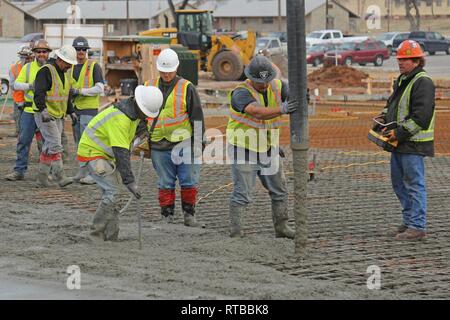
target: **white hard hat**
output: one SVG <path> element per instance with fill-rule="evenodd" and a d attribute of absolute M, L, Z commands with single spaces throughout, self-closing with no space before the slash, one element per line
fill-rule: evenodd
<path fill-rule="evenodd" d="M 77 59 L 77 55 L 76 51 L 74 47 L 70 45 L 65 45 L 63 46 L 55 52 L 57 57 L 58 57 L 67 63 L 74 65 L 78 64 Z"/>
<path fill-rule="evenodd" d="M 172 72 L 176 71 L 179 65 L 179 61 L 177 53 L 173 50 L 169 48 L 161 51 L 158 57 L 157 62 L 157 69 L 162 72 Z"/>
<path fill-rule="evenodd" d="M 135 97 L 137 104 L 140 109 L 145 115 L 149 117 L 154 118 L 158 115 L 160 107 L 162 106 L 163 100 L 163 95 L 159 88 L 152 86 L 148 86 L 138 85 L 135 90 Z"/>

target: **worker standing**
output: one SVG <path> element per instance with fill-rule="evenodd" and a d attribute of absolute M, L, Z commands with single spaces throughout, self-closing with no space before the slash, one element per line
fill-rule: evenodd
<path fill-rule="evenodd" d="M 76 50 L 70 45 L 64 45 L 55 52 L 57 57 L 55 61 L 49 64 L 44 65 L 38 72 L 36 76 L 34 95 L 35 111 L 35 121 L 42 134 L 44 141 L 43 149 L 40 156 L 38 176 L 38 186 L 49 187 L 48 176 L 51 170 L 61 188 L 73 182 L 73 180 L 65 176 L 63 165 L 62 156 L 63 148 L 61 140 L 61 136 L 64 124 L 64 118 L 68 113 L 71 117 L 72 121 L 76 121 L 76 115 L 70 102 L 69 95 L 71 83 L 68 73 L 66 73 L 71 67 L 77 63 L 76 58 Z"/>
<path fill-rule="evenodd" d="M 102 198 L 94 216 L 92 228 L 92 235 L 98 236 L 105 240 L 117 240 L 119 229 L 119 212 L 116 206 L 116 199 L 119 189 L 119 173 L 123 183 L 138 200 L 141 196 L 136 185 L 130 162 L 130 146 L 140 123 L 148 117 L 156 117 L 163 102 L 163 96 L 159 89 L 155 87 L 138 86 L 135 91 L 135 97 L 131 97 L 104 110 L 92 119 L 82 134 L 78 149 L 78 159 L 89 172 L 102 191 Z M 143 125 L 144 132 L 147 126 Z"/>
<path fill-rule="evenodd" d="M 15 133 L 10 136 L 16 137 L 19 135 L 20 119 L 21 114 L 22 114 L 25 102 L 24 94 L 24 90 L 15 90 L 14 87 L 15 82 L 18 77 L 23 66 L 28 63 L 33 61 L 33 53 L 28 45 L 22 45 L 18 52 L 19 60 L 14 64 L 10 65 L 9 76 L 9 82 L 10 86 L 13 90 L 12 96 L 14 104 L 13 107 L 13 116 L 15 123 Z"/>
<path fill-rule="evenodd" d="M 18 139 L 16 150 L 16 161 L 13 173 L 7 175 L 5 179 L 12 181 L 19 180 L 23 180 L 26 171 L 28 167 L 30 148 L 34 136 L 36 135 L 36 139 L 38 144 L 38 148 L 41 149 L 41 133 L 37 132 L 37 127 L 34 115 L 35 106 L 33 100 L 34 96 L 35 80 L 38 72 L 47 61 L 49 54 L 51 50 L 46 40 L 41 39 L 36 41 L 36 42 L 32 49 L 35 56 L 35 60 L 26 64 L 21 70 L 14 84 L 14 90 L 19 90 L 24 91 L 24 99 L 25 101 L 23 111 L 20 117 L 20 133 Z"/>
<path fill-rule="evenodd" d="M 426 224 L 427 196 L 425 179 L 424 156 L 434 156 L 435 95 L 435 86 L 431 78 L 424 69 L 425 63 L 424 53 L 421 47 L 416 41 L 406 40 L 399 45 L 397 52 L 397 62 L 401 73 L 394 85 L 394 91 L 387 101 L 386 107 L 378 118 L 379 122 L 386 123 L 397 122 L 397 128 L 383 131 L 389 141 L 398 143 L 391 153 L 391 178 L 393 189 L 402 206 L 403 221 L 396 231 L 395 240 L 420 240 L 426 238 Z"/>
<path fill-rule="evenodd" d="M 71 72 L 71 79 L 72 83 L 71 94 L 73 98 L 73 105 L 78 121 L 74 123 L 73 130 L 75 145 L 78 146 L 79 141 L 84 130 L 92 118 L 97 114 L 100 104 L 100 96 L 104 90 L 104 84 L 101 66 L 93 60 L 88 59 L 88 50 L 90 47 L 87 39 L 83 37 L 78 37 L 74 39 L 72 46 L 76 49 L 77 55 L 77 60 L 78 64 L 72 67 Z M 95 183 L 92 177 L 85 172 L 80 168 L 78 174 L 74 177 L 74 181 L 84 184 L 91 184 Z"/>
<path fill-rule="evenodd" d="M 149 122 L 150 143 L 152 164 L 158 175 L 159 202 L 163 219 L 172 224 L 174 217 L 176 180 L 180 181 L 182 209 L 184 216 L 184 225 L 195 227 L 200 226 L 195 217 L 195 206 L 197 198 L 200 169 L 200 164 L 193 160 L 201 155 L 203 142 L 204 124 L 204 119 L 199 96 L 193 84 L 187 80 L 177 75 L 179 61 L 177 53 L 171 49 L 165 49 L 159 54 L 156 65 L 160 75 L 157 79 L 148 81 L 152 85 L 156 86 L 162 91 L 164 98 L 164 104 L 158 117 Z M 182 156 L 184 160 L 180 161 L 174 161 L 178 156 Z M 175 155 L 182 145 L 181 152 Z M 198 147 L 194 155 L 194 146 Z"/>
<path fill-rule="evenodd" d="M 286 181 L 280 156 L 279 141 L 279 128 L 281 124 L 281 116 L 295 111 L 296 103 L 288 103 L 288 86 L 276 77 L 276 71 L 270 61 L 262 55 L 256 55 L 245 69 L 246 81 L 238 85 L 230 94 L 230 116 L 227 128 L 228 149 L 229 155 L 233 161 L 231 165 L 234 188 L 230 200 L 229 216 L 230 220 L 230 237 L 242 237 L 241 222 L 241 217 L 247 210 L 247 206 L 252 200 L 256 176 L 261 180 L 262 184 L 269 192 L 271 199 L 272 215 L 276 237 L 294 238 L 295 232 L 288 225 L 288 193 Z"/>

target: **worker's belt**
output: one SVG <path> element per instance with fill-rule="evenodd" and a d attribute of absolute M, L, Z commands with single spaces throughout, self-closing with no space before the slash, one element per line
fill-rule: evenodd
<path fill-rule="evenodd" d="M 32 102 L 25 102 L 24 105 L 24 107 L 32 107 Z"/>

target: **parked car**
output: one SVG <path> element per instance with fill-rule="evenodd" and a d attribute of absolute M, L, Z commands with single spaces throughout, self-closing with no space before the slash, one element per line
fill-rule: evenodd
<path fill-rule="evenodd" d="M 419 43 L 423 51 L 427 52 L 431 55 L 433 55 L 437 52 L 442 51 L 449 55 L 450 55 L 450 42 L 443 36 L 439 32 L 423 31 L 415 31 L 411 32 L 408 39 L 414 40 Z"/>
<path fill-rule="evenodd" d="M 282 43 L 286 43 L 288 41 L 287 36 L 287 32 L 270 32 L 270 33 L 266 35 L 269 37 L 274 37 L 279 38 Z"/>
<path fill-rule="evenodd" d="M 323 44 L 321 45 L 315 45 L 308 48 L 306 58 L 307 64 L 311 64 L 315 67 L 323 63 L 324 57 L 326 52 L 334 49 L 335 46 L 331 44 Z"/>
<path fill-rule="evenodd" d="M 262 52 L 266 49 L 271 55 L 278 54 L 287 54 L 287 43 L 285 43 L 281 42 L 279 38 L 275 37 L 262 37 L 257 39 L 257 41 L 255 51 L 255 55 Z"/>
<path fill-rule="evenodd" d="M 319 31 L 314 31 L 307 35 L 306 38 L 306 43 L 308 47 L 320 44 L 341 42 L 344 37 L 342 31 L 338 30 L 317 30 Z"/>
<path fill-rule="evenodd" d="M 381 41 L 386 45 L 391 54 L 396 51 L 396 50 L 400 43 L 407 39 L 408 39 L 409 33 L 410 32 L 388 32 L 380 35 L 375 38 L 376 40 Z"/>
<path fill-rule="evenodd" d="M 18 41 L 21 42 L 34 42 L 40 39 L 44 39 L 44 34 L 42 33 L 31 33 L 26 35 L 25 35 Z"/>
<path fill-rule="evenodd" d="M 341 45 L 336 50 L 326 51 L 324 59 L 325 63 L 333 65 L 337 60 L 337 64 L 350 66 L 354 63 L 359 63 L 362 67 L 368 63 L 372 63 L 376 66 L 382 66 L 384 61 L 390 58 L 388 49 L 383 43 L 369 38 L 368 40 L 360 42 L 348 42 Z"/>

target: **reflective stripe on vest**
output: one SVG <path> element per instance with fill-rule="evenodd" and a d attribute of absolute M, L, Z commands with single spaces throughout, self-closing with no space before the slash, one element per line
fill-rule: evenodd
<path fill-rule="evenodd" d="M 46 94 L 46 104 L 49 114 L 57 118 L 63 118 L 67 110 L 68 97 L 70 88 L 70 80 L 68 74 L 64 72 L 64 85 L 62 82 L 56 69 L 53 65 L 48 64 L 44 65 L 50 70 L 52 79 L 52 86 L 50 90 Z"/>
<path fill-rule="evenodd" d="M 88 137 L 98 145 L 109 157 L 114 158 L 112 147 L 109 147 L 102 142 L 95 134 L 96 130 L 106 123 L 109 120 L 113 117 L 123 113 L 118 110 L 108 114 L 103 118 L 97 122 L 96 122 L 94 126 L 90 127 L 86 127 L 84 132 L 88 135 Z"/>
<path fill-rule="evenodd" d="M 186 95 L 187 86 L 190 82 L 184 79 L 179 79 L 167 99 L 164 107 L 161 112 L 152 135 L 152 141 L 159 141 L 164 138 L 172 142 L 181 141 L 191 137 L 192 128 L 189 119 L 185 105 L 186 103 Z M 159 85 L 160 78 L 154 80 L 146 81 L 144 85 L 148 86 L 150 84 L 156 87 Z M 176 137 L 172 137 L 172 134 L 178 129 L 185 129 L 186 131 Z M 169 110 L 173 113 L 171 115 Z M 171 127 L 169 129 L 165 127 Z"/>
<path fill-rule="evenodd" d="M 33 62 L 26 64 L 26 83 L 30 83 L 31 65 Z M 34 93 L 32 90 L 27 90 L 25 93 L 25 98 L 28 99 L 27 102 L 31 102 L 33 101 Z"/>
<path fill-rule="evenodd" d="M 71 75 L 72 86 L 77 89 L 90 88 L 94 86 L 94 81 L 93 76 L 94 68 L 96 61 L 88 59 L 83 65 L 83 67 L 81 68 L 78 80 L 75 80 L 73 74 L 74 70 L 74 66 L 72 67 L 70 75 Z M 99 108 L 100 102 L 100 94 L 93 96 L 84 96 L 80 95 L 74 98 L 74 104 L 78 110 L 94 109 L 95 110 Z"/>
<path fill-rule="evenodd" d="M 425 131 L 411 119 L 405 120 L 409 114 L 410 108 L 410 103 L 411 91 L 414 84 L 418 79 L 423 78 L 427 78 L 431 79 L 431 77 L 424 72 L 420 72 L 410 81 L 405 90 L 398 104 L 397 119 L 398 124 L 405 128 L 409 132 L 413 135 L 407 140 L 421 142 L 430 141 L 434 140 L 435 113 L 433 110 L 433 116 L 429 126 Z"/>
<path fill-rule="evenodd" d="M 15 82 L 22 68 L 22 64 L 21 61 L 19 61 L 14 64 L 12 64 L 10 68 L 12 76 L 13 76 Z M 21 103 L 25 101 L 24 96 L 24 91 L 20 90 L 13 90 L 13 101 L 17 103 Z"/>
<path fill-rule="evenodd" d="M 278 145 L 279 135 L 279 127 L 285 123 L 282 120 L 281 116 L 268 120 L 260 120 L 246 113 L 241 113 L 234 110 L 231 105 L 231 92 L 229 96 L 230 108 L 230 117 L 227 128 L 227 133 L 228 141 L 233 145 L 253 151 L 258 152 L 266 152 L 272 146 Z M 268 108 L 278 108 L 281 103 L 281 93 L 282 81 L 276 79 L 271 82 L 267 90 Z M 247 80 L 235 88 L 243 88 L 249 91 L 255 100 L 257 104 L 263 107 L 265 106 L 264 97 L 252 87 L 250 81 Z M 255 141 L 247 141 L 246 136 L 251 137 Z M 256 130 L 256 136 L 248 130 Z"/>

